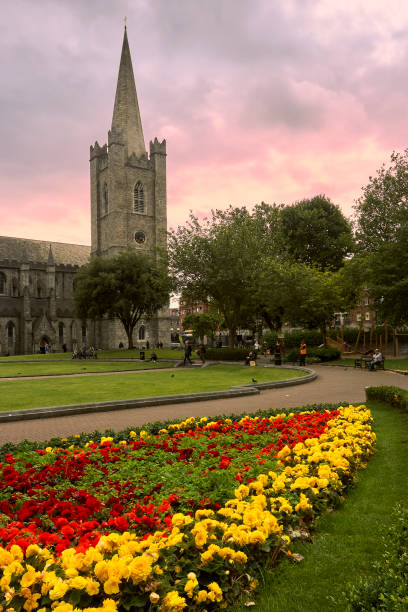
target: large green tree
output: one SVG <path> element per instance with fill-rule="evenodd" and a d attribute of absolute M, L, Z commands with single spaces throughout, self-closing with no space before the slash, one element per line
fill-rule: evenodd
<path fill-rule="evenodd" d="M 309 328 L 320 328 L 326 344 L 326 329 L 333 317 L 334 313 L 347 310 L 355 305 L 358 295 L 358 289 L 360 285 L 360 277 L 355 265 L 348 264 L 340 270 L 335 272 L 310 267 L 304 264 L 289 262 L 279 262 L 271 259 L 263 269 L 258 290 L 259 298 L 263 300 L 264 308 L 271 313 L 276 313 L 281 321 Z"/>
<path fill-rule="evenodd" d="M 168 302 L 172 282 L 168 274 L 166 265 L 163 260 L 156 262 L 151 255 L 140 253 L 129 249 L 112 258 L 95 257 L 86 265 L 81 268 L 75 278 L 74 295 L 77 314 L 82 320 L 102 318 L 106 316 L 119 319 L 124 327 L 128 340 L 128 348 L 133 348 L 133 331 L 140 318 L 150 319 L 162 307 Z"/>
<path fill-rule="evenodd" d="M 362 188 L 363 193 L 356 203 L 355 207 L 356 221 L 356 234 L 359 250 L 364 253 L 371 253 L 377 251 L 381 245 L 397 240 L 398 230 L 408 222 L 408 149 L 402 152 L 393 152 L 391 156 L 391 162 L 389 166 L 382 166 L 374 177 L 370 177 L 367 185 Z"/>
<path fill-rule="evenodd" d="M 337 270 L 342 267 L 345 257 L 353 251 L 353 241 L 351 225 L 344 216 L 338 207 L 322 194 L 309 199 L 304 199 L 290 206 L 284 206 L 280 211 L 281 227 L 281 233 L 285 241 L 285 250 L 291 260 L 310 266 L 316 266 L 322 270 Z"/>
<path fill-rule="evenodd" d="M 259 272 L 266 258 L 279 252 L 280 246 L 279 213 L 278 207 L 261 204 L 251 213 L 244 207 L 212 211 L 211 217 L 201 220 L 191 213 L 186 225 L 169 233 L 168 243 L 170 267 L 177 280 L 178 289 L 187 299 L 198 300 L 210 303 L 222 316 L 229 331 L 232 346 L 238 328 L 250 325 L 254 315 L 253 297 Z"/>
<path fill-rule="evenodd" d="M 379 245 L 376 250 L 367 258 L 368 264 L 368 283 L 370 294 L 375 300 L 375 306 L 380 320 L 396 327 L 408 325 L 408 223 L 404 223 L 395 233 L 393 240 Z"/>

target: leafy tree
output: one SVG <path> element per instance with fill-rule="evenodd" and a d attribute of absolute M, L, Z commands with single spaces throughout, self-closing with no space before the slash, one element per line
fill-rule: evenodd
<path fill-rule="evenodd" d="M 140 318 L 152 318 L 156 312 L 168 302 L 169 294 L 172 285 L 164 262 L 155 262 L 152 257 L 129 249 L 112 258 L 95 257 L 87 264 L 81 268 L 75 278 L 74 296 L 77 314 L 82 320 L 100 318 L 106 315 L 120 320 L 125 330 L 128 340 L 128 349 L 133 348 L 133 331 Z"/>
<path fill-rule="evenodd" d="M 184 296 L 193 300 L 208 302 L 221 314 L 230 333 L 230 342 L 232 346 L 238 327 L 248 327 L 253 317 L 253 297 L 260 268 L 267 256 L 279 251 L 279 240 L 278 207 L 260 204 L 251 215 L 245 207 L 212 211 L 211 218 L 200 220 L 191 213 L 187 224 L 169 233 L 168 246 L 171 270 L 177 280 L 177 286 Z"/>
<path fill-rule="evenodd" d="M 401 153 L 393 152 L 391 156 L 391 163 L 389 167 L 383 165 L 378 171 L 376 177 L 370 177 L 367 185 L 362 188 L 363 194 L 356 202 L 355 208 L 356 218 L 356 236 L 360 251 L 371 253 L 376 251 L 381 246 L 397 239 L 398 230 L 408 221 L 408 148 Z"/>
<path fill-rule="evenodd" d="M 193 335 L 198 338 L 203 339 L 204 336 L 208 336 L 213 340 L 216 332 L 216 330 L 222 325 L 222 317 L 215 313 L 199 313 L 195 314 L 190 314 L 185 317 L 183 321 L 183 327 L 186 329 L 194 329 Z"/>
<path fill-rule="evenodd" d="M 375 300 L 376 309 L 379 319 L 396 327 L 408 325 L 408 222 L 396 231 L 393 240 L 379 245 L 378 249 L 368 258 L 368 282 L 370 293 Z"/>
<path fill-rule="evenodd" d="M 348 266 L 337 272 L 324 271 L 297 263 L 281 263 L 271 260 L 263 270 L 259 291 L 262 295 L 265 308 L 272 312 L 278 312 L 282 322 L 289 321 L 294 325 L 300 325 L 311 329 L 320 328 L 323 335 L 324 343 L 327 344 L 326 329 L 335 312 L 346 310 L 353 306 L 356 302 L 358 293 L 357 273 L 355 269 Z"/>
<path fill-rule="evenodd" d="M 286 252 L 293 261 L 311 266 L 316 266 L 322 270 L 338 270 L 343 264 L 344 258 L 353 251 L 353 242 L 351 226 L 338 207 L 322 194 L 309 199 L 304 199 L 291 206 L 284 206 L 280 213 L 282 234 L 285 238 Z"/>

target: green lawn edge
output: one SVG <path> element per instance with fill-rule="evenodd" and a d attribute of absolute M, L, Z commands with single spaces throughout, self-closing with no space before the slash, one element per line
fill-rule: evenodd
<path fill-rule="evenodd" d="M 377 435 L 377 450 L 365 470 L 360 471 L 354 487 L 348 491 L 344 503 L 332 513 L 326 513 L 319 519 L 313 532 L 313 543 L 292 544 L 292 550 L 304 556 L 303 562 L 296 565 L 286 560 L 264 575 L 264 582 L 255 598 L 256 608 L 265 612 L 301 612 L 344 611 L 349 609 L 345 592 L 350 585 L 358 583 L 360 577 L 374 576 L 373 561 L 379 560 L 384 550 L 381 538 L 391 525 L 392 511 L 397 503 L 408 504 L 408 413 L 381 402 L 370 401 L 366 403 L 374 415 L 374 429 Z M 238 610 L 248 609 L 244 606 Z"/>

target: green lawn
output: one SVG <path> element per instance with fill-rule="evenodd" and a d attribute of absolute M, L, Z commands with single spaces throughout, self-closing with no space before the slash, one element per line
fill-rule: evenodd
<path fill-rule="evenodd" d="M 44 362 L 38 361 L 26 362 L 18 362 L 0 363 L 0 379 L 7 377 L 36 376 L 52 375 L 75 374 L 79 374 L 87 372 L 111 372 L 129 370 L 162 369 L 161 368 L 175 367 L 175 362 L 171 361 L 170 362 L 162 361 L 156 363 L 148 361 L 115 361 L 111 362 L 107 361 L 89 360 L 69 360 L 71 361 L 51 362 L 53 361 Z"/>
<path fill-rule="evenodd" d="M 0 362 L 19 361 L 38 361 L 67 360 L 72 360 L 72 352 L 62 353 L 55 353 L 41 354 L 37 353 L 28 355 L 0 356 Z M 125 349 L 121 350 L 98 350 L 98 359 L 139 359 L 140 355 L 140 349 L 135 349 L 129 350 Z M 183 350 L 169 349 L 154 349 L 159 359 L 180 359 L 184 354 Z M 146 359 L 150 357 L 153 351 L 150 349 L 144 351 Z M 193 352 L 193 357 L 195 356 Z"/>
<path fill-rule="evenodd" d="M 250 384 L 254 375 L 259 382 L 296 378 L 306 374 L 298 370 L 265 368 L 261 367 L 253 368 L 237 365 L 217 365 L 205 368 L 193 369 L 176 369 L 172 371 L 151 371 L 126 374 L 113 374 L 66 378 L 62 377 L 33 380 L 16 380 L 10 381 L 0 380 L 0 411 L 6 411 L 38 407 L 53 406 L 146 397 L 220 390 L 226 389 L 234 385 Z"/>
<path fill-rule="evenodd" d="M 397 502 L 406 507 L 408 499 L 408 414 L 378 402 L 368 402 L 375 419 L 374 428 L 377 434 L 377 452 L 370 461 L 367 468 L 361 472 L 355 487 L 347 492 L 345 503 L 332 514 L 327 513 L 321 518 L 313 535 L 314 544 L 306 543 L 291 547 L 305 557 L 301 564 L 292 564 L 285 561 L 265 575 L 265 583 L 256 598 L 257 609 L 267 612 L 320 612 L 324 611 L 343 612 L 348 609 L 344 593 L 346 586 L 357 582 L 359 577 L 373 575 L 373 561 L 379 559 L 384 550 L 381 538 L 389 527 L 392 509 Z"/>

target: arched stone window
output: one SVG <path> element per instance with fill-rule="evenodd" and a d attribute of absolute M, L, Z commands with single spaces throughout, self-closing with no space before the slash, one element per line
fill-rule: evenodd
<path fill-rule="evenodd" d="M 108 187 L 106 183 L 104 183 L 103 190 L 103 214 L 107 214 L 108 212 L 109 206 L 109 202 Z"/>
<path fill-rule="evenodd" d="M 6 327 L 7 327 L 7 342 L 9 347 L 13 346 L 15 339 L 15 325 L 10 321 L 9 321 Z"/>
<path fill-rule="evenodd" d="M 144 190 L 141 181 L 138 181 L 135 186 L 134 189 L 134 212 L 139 213 L 144 213 L 145 211 L 145 207 Z"/>
<path fill-rule="evenodd" d="M 64 342 L 64 323 L 62 322 L 60 322 L 58 326 L 59 343 L 61 346 Z"/>
<path fill-rule="evenodd" d="M 144 340 L 145 338 L 145 326 L 143 325 L 141 325 L 139 329 L 139 340 Z"/>
<path fill-rule="evenodd" d="M 87 334 L 87 330 L 86 325 L 82 325 L 81 330 L 82 342 L 85 342 L 86 340 Z"/>
<path fill-rule="evenodd" d="M 4 273 L 0 272 L 0 294 L 5 294 L 6 292 L 6 276 Z"/>

